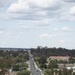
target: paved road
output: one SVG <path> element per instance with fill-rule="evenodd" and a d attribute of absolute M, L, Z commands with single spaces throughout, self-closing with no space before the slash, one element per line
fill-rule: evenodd
<path fill-rule="evenodd" d="M 30 51 L 28 51 L 29 55 L 30 65 L 31 75 L 41 75 L 41 74 L 40 70 L 36 68 L 34 62 L 33 57 Z"/>

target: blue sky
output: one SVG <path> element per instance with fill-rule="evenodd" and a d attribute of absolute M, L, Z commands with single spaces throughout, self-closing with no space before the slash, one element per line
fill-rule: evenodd
<path fill-rule="evenodd" d="M 27 48 L 40 46 L 57 47 L 57 48 L 60 47 L 71 49 L 75 49 L 75 0 L 12 0 L 0 0 L 0 47 L 22 47 Z"/>

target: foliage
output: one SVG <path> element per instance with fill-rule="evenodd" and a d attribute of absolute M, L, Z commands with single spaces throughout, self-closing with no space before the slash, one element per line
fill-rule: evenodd
<path fill-rule="evenodd" d="M 45 64 L 41 64 L 40 67 L 42 69 L 47 69 L 47 65 Z"/>
<path fill-rule="evenodd" d="M 58 68 L 57 61 L 55 60 L 50 60 L 50 62 L 48 66 L 49 69 Z"/>
<path fill-rule="evenodd" d="M 22 58 L 17 57 L 16 59 L 16 63 L 24 62 L 25 60 L 26 59 Z"/>
<path fill-rule="evenodd" d="M 28 64 L 26 63 L 19 63 L 21 64 L 17 64 L 13 65 L 13 71 L 19 71 L 21 69 L 19 68 L 25 67 L 27 69 L 28 68 Z"/>
<path fill-rule="evenodd" d="M 7 50 L 3 51 L 5 50 L 0 50 L 0 75 L 5 75 L 6 72 L 8 72 L 8 70 L 12 67 L 14 71 L 19 71 L 20 66 L 21 67 L 25 67 L 27 69 L 28 68 L 28 64 L 24 63 L 28 60 L 30 60 L 27 58 L 30 58 L 26 56 L 28 56 L 28 52 L 23 50 L 14 51 L 12 50 L 7 51 L 9 50 Z"/>
<path fill-rule="evenodd" d="M 13 71 L 19 71 L 19 65 L 13 65 Z"/>
<path fill-rule="evenodd" d="M 30 75 L 30 71 L 26 70 L 22 71 L 20 71 L 16 74 L 19 75 Z"/>
<path fill-rule="evenodd" d="M 28 68 L 28 64 L 26 63 L 22 63 L 18 65 L 20 66 L 18 67 L 24 67 Z"/>
<path fill-rule="evenodd" d="M 41 56 L 38 61 L 40 65 L 41 64 L 45 64 L 47 61 L 46 57 L 45 56 Z"/>
<path fill-rule="evenodd" d="M 53 75 L 53 70 L 46 70 L 44 74 L 45 75 Z"/>
<path fill-rule="evenodd" d="M 45 55 L 47 57 L 45 58 L 52 56 L 68 56 L 66 55 L 73 57 L 75 56 L 75 50 L 71 50 L 63 48 L 57 48 L 53 47 L 55 48 L 51 48 L 39 46 L 35 49 L 33 49 L 32 47 L 31 52 L 34 56 L 35 57 L 40 57 L 41 55 Z"/>
<path fill-rule="evenodd" d="M 63 70 L 59 70 L 55 69 L 57 70 L 50 69 L 45 71 L 44 75 L 74 75 L 75 73 L 74 74 L 72 68 L 71 70 L 67 70 L 66 68 L 61 69 Z"/>

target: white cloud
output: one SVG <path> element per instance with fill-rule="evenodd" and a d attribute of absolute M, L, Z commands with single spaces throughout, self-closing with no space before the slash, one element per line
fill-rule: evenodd
<path fill-rule="evenodd" d="M 0 34 L 3 34 L 3 31 L 0 31 Z"/>
<path fill-rule="evenodd" d="M 58 28 L 54 28 L 54 31 L 57 32 L 58 30 Z"/>
<path fill-rule="evenodd" d="M 64 40 L 60 40 L 60 42 L 61 44 L 65 44 L 67 42 Z"/>
<path fill-rule="evenodd" d="M 47 9 L 48 10 L 48 9 L 50 10 L 50 9 L 53 10 L 53 9 L 55 10 L 55 9 L 59 9 L 59 5 L 61 5 L 59 4 L 59 5 L 58 4 L 60 2 L 59 0 L 18 0 L 18 2 L 17 3 L 11 4 L 11 6 L 7 9 L 8 12 L 15 12 L 15 13 L 31 13 L 31 12 L 33 13 L 35 10 L 41 10 L 42 9 L 43 10 L 43 9 L 46 10 Z M 35 8 L 33 9 L 33 8 Z M 33 10 L 33 11 L 32 11 Z"/>
<path fill-rule="evenodd" d="M 18 1 L 13 3 L 6 9 L 6 13 L 7 13 L 5 17 L 9 19 L 22 20 L 37 20 L 50 19 L 50 21 L 71 21 L 75 20 L 75 15 L 74 17 L 75 13 L 75 8 L 71 6 L 74 6 L 75 4 L 72 2 L 75 2 L 75 0 L 18 0 Z M 71 15 L 72 14 L 74 15 Z"/>
<path fill-rule="evenodd" d="M 75 6 L 73 6 L 72 8 L 71 6 L 70 13 L 70 14 L 75 15 Z"/>
<path fill-rule="evenodd" d="M 29 1 L 33 7 L 41 8 L 48 9 L 58 9 L 59 7 L 58 6 L 60 5 L 56 4 L 60 1 L 58 0 L 29 0 Z"/>
<path fill-rule="evenodd" d="M 56 34 L 50 34 L 47 33 L 39 35 L 40 38 L 45 38 L 43 37 L 49 38 L 56 37 L 58 35 Z"/>
<path fill-rule="evenodd" d="M 63 26 L 62 31 L 66 32 L 70 31 L 70 28 L 68 27 L 64 27 Z"/>
<path fill-rule="evenodd" d="M 38 37 L 42 38 L 45 37 L 49 37 L 49 34 L 47 33 L 43 34 L 42 34 Z"/>
<path fill-rule="evenodd" d="M 53 14 L 48 14 L 51 13 L 52 13 L 59 9 L 60 9 L 61 5 L 61 1 L 59 0 L 18 0 L 18 2 L 11 4 L 9 8 L 8 6 L 8 10 L 7 8 L 6 12 L 12 14 L 8 17 L 10 17 L 14 19 L 23 19 L 30 20 L 28 19 L 32 20 L 46 18 L 51 17 L 49 15 L 53 16 L 51 15 Z M 13 13 L 13 17 L 12 15 Z M 54 16 L 54 14 L 52 15 Z M 58 6 L 58 4 L 59 4 L 59 5 Z"/>
<path fill-rule="evenodd" d="M 30 8 L 28 2 L 26 1 L 19 0 L 18 3 L 11 4 L 11 5 L 7 10 L 7 12 L 16 13 L 29 13 L 33 11 L 30 11 Z"/>

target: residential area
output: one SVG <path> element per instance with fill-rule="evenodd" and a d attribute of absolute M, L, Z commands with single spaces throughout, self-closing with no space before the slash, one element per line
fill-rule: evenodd
<path fill-rule="evenodd" d="M 74 52 L 74 50 L 73 50 L 69 52 L 69 50 L 67 49 L 64 54 L 64 55 L 60 53 L 60 49 L 62 53 L 63 53 L 65 49 L 61 48 L 57 49 L 58 48 L 44 48 L 46 47 L 38 48 L 38 47 L 35 49 L 31 49 L 33 48 L 29 49 L 24 50 L 26 49 L 11 50 L 7 49 L 9 50 L 0 50 L 0 75 L 75 75 L 75 58 L 74 53 L 72 57 L 71 55 L 70 57 L 68 53 L 70 53 L 70 56 L 72 52 Z M 46 51 L 48 52 L 45 52 Z"/>

